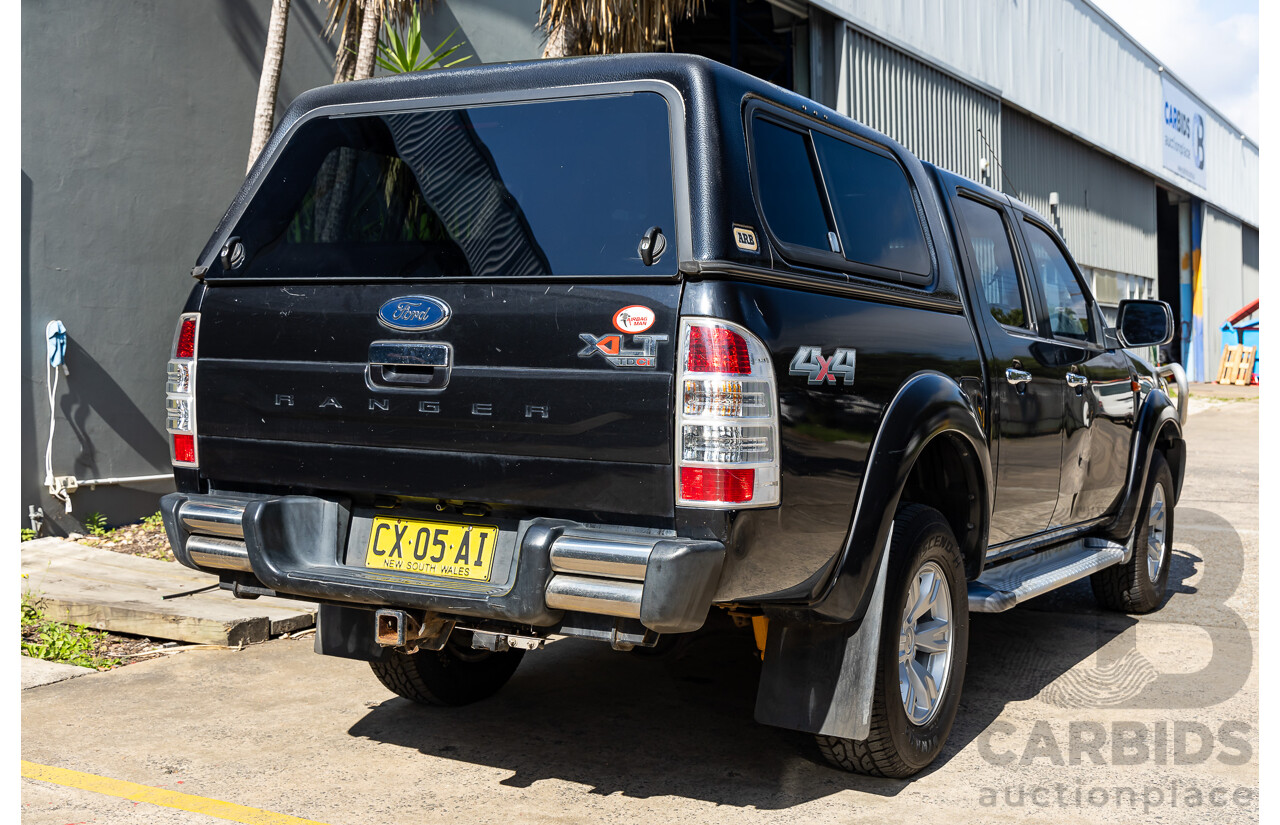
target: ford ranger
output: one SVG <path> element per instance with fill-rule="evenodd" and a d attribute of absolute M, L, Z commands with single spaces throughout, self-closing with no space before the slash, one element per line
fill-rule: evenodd
<path fill-rule="evenodd" d="M 908 777 L 938 757 L 954 721 L 965 676 L 970 613 L 1000 611 L 1086 576 L 1104 607 L 1139 614 L 1163 604 L 1184 461 L 1185 379 L 1176 367 L 1155 369 L 1135 351 L 1169 341 L 1173 316 L 1161 301 L 1123 301 L 1110 327 L 1057 231 L 1023 202 L 919 160 L 897 142 L 812 101 L 700 57 L 627 54 L 400 75 L 309 90 L 292 104 L 197 261 L 168 362 L 167 424 L 178 491 L 163 498 L 164 523 L 177 558 L 244 599 L 270 594 L 319 602 L 317 652 L 367 661 L 390 691 L 429 706 L 480 701 L 504 686 L 525 654 L 566 636 L 599 640 L 621 650 L 652 647 L 701 628 L 712 610 L 724 610 L 757 639 L 762 658 L 756 720 L 815 734 L 823 754 L 840 769 Z"/>

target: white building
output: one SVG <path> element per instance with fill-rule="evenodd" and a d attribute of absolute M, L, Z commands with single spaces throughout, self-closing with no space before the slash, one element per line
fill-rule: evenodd
<path fill-rule="evenodd" d="M 676 28 L 674 50 L 706 55 L 793 89 L 897 139 L 922 158 L 1019 197 L 1052 220 L 1091 279 L 1098 299 L 1109 310 L 1125 297 L 1158 297 L 1171 303 L 1180 328 L 1168 354 L 1187 365 L 1193 380 L 1212 380 L 1216 376 L 1224 318 L 1258 296 L 1259 146 L 1088 0 L 707 0 L 705 14 Z M 438 3 L 423 27 L 441 39 L 456 26 L 477 59 L 487 62 L 538 57 L 542 39 L 535 27 L 538 1 L 450 0 Z"/>

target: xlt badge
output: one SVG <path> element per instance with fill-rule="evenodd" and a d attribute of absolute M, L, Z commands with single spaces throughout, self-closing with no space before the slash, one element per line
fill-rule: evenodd
<path fill-rule="evenodd" d="M 604 357 L 615 368 L 642 368 L 651 369 L 655 367 L 658 344 L 668 340 L 668 336 L 664 334 L 631 336 L 637 347 L 626 347 L 623 343 L 623 335 L 614 334 L 599 336 L 587 333 L 581 333 L 580 338 L 587 345 L 577 354 L 584 359 L 597 355 Z"/>
<path fill-rule="evenodd" d="M 379 323 L 392 330 L 416 332 L 436 329 L 446 324 L 451 316 L 451 309 L 444 301 L 430 296 L 412 295 L 393 298 L 386 302 L 379 308 L 377 316 Z"/>

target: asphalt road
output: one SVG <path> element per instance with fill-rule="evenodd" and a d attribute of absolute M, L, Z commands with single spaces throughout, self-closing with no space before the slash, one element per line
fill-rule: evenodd
<path fill-rule="evenodd" d="M 1258 819 L 1258 402 L 1241 400 L 1196 412 L 1188 419 L 1189 471 L 1177 515 L 1169 601 L 1158 613 L 1138 618 L 1099 612 L 1086 581 L 1000 614 L 973 617 L 967 680 L 957 725 L 938 764 L 910 782 L 877 780 L 841 773 L 823 764 L 807 736 L 755 724 L 751 718 L 758 666 L 748 634 L 711 632 L 666 659 L 619 653 L 589 642 L 566 639 L 528 656 L 504 691 L 488 701 L 460 709 L 422 709 L 385 691 L 363 663 L 315 656 L 307 640 L 278 641 L 241 651 L 193 651 L 23 692 L 22 759 L 335 825 L 446 821 L 452 823 L 679 822 L 1175 822 L 1244 822 Z M 77 823 L 216 823 L 221 819 L 32 779 L 22 780 L 22 819 L 34 825 Z"/>

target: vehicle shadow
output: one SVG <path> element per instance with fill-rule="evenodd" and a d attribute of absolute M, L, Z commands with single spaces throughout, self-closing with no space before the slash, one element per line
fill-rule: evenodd
<path fill-rule="evenodd" d="M 887 797 L 897 793 L 903 783 L 848 775 L 822 766 L 811 736 L 754 723 L 753 713 L 760 663 L 750 631 L 718 621 L 665 655 L 619 653 L 598 642 L 561 640 L 525 657 L 511 682 L 495 697 L 463 708 L 428 708 L 397 698 L 382 702 L 351 728 L 349 734 L 442 757 L 512 771 L 503 785 L 525 788 L 548 778 L 586 785 L 593 794 L 644 798 L 673 795 L 725 805 L 771 810 L 788 808 L 850 788 Z"/>
<path fill-rule="evenodd" d="M 664 656 L 615 652 L 598 643 L 564 639 L 526 657 L 507 687 L 490 699 L 460 708 L 429 708 L 398 698 L 384 701 L 348 730 L 350 735 L 512 772 L 501 784 L 524 788 L 549 778 L 587 785 L 595 795 L 620 793 L 633 798 L 673 795 L 719 804 L 768 810 L 784 809 L 846 790 L 892 797 L 908 786 L 908 782 L 851 775 L 826 766 L 811 736 L 756 724 L 753 714 L 760 664 L 749 629 L 738 629 L 717 610 L 704 629 Z M 1137 622 L 1134 618 L 1098 610 L 1086 580 L 1005 613 L 971 616 L 970 648 L 963 696 L 954 728 L 942 756 L 923 775 L 940 769 L 991 725 L 1009 703 L 1048 694 L 1061 677 L 1087 661 Z M 1182 583 L 1194 573 L 1194 557 L 1176 552 L 1168 588 L 1173 595 L 1189 591 Z"/>

